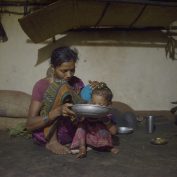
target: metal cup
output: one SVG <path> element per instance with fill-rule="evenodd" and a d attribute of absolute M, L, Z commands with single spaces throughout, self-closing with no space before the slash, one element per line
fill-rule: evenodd
<path fill-rule="evenodd" d="M 153 133 L 155 129 L 155 117 L 153 116 L 147 116 L 146 119 L 146 127 L 147 133 Z"/>

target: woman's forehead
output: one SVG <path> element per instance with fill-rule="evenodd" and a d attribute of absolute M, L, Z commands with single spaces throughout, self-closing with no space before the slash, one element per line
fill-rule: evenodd
<path fill-rule="evenodd" d="M 67 68 L 65 69 L 70 68 L 75 68 L 75 62 L 73 61 L 68 61 L 70 62 L 65 62 L 60 65 L 59 67 L 64 69 Z"/>

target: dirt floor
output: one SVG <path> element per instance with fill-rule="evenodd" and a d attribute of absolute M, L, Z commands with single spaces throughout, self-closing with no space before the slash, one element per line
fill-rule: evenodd
<path fill-rule="evenodd" d="M 119 144 L 120 152 L 118 155 L 114 155 L 108 152 L 89 151 L 86 158 L 82 159 L 76 159 L 74 155 L 69 155 L 61 156 L 53 154 L 46 150 L 44 148 L 33 143 L 31 139 L 26 139 L 23 137 L 9 137 L 8 132 L 2 131 L 0 133 L 0 176 L 3 177 L 177 177 L 177 126 L 173 123 L 159 119 L 156 123 L 156 128 L 155 132 L 151 134 L 147 134 L 145 130 L 145 126 L 143 122 L 139 123 L 134 133 L 125 135 L 119 135 Z M 150 142 L 151 138 L 158 137 L 168 137 L 168 144 L 164 145 L 152 145 Z"/>

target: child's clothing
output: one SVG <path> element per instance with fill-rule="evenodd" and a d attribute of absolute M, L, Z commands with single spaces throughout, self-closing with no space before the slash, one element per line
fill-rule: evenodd
<path fill-rule="evenodd" d="M 71 149 L 76 149 L 82 146 L 89 146 L 95 148 L 104 148 L 109 148 L 109 149 L 113 147 L 112 138 L 111 134 L 108 130 L 105 124 L 101 120 L 99 121 L 93 121 L 93 119 L 91 118 L 85 118 L 85 120 L 84 121 L 79 123 L 79 125 L 77 129 L 71 145 Z M 87 85 L 82 89 L 80 94 L 83 100 L 90 102 L 91 100 L 92 95 L 92 91 L 93 91 L 90 85 Z M 112 115 L 109 115 L 105 118 L 110 121 L 109 122 L 113 123 Z"/>
<path fill-rule="evenodd" d="M 89 121 L 89 118 L 86 118 L 82 123 L 81 121 L 77 129 L 71 145 L 71 149 L 76 149 L 83 145 L 85 146 L 89 146 L 95 148 L 113 148 L 112 137 L 109 131 L 107 130 L 106 126 L 103 122 L 99 121 L 95 122 L 91 121 Z M 109 114 L 108 119 L 111 119 L 111 115 L 110 116 Z"/>
<path fill-rule="evenodd" d="M 83 87 L 80 94 L 81 98 L 87 102 L 89 102 L 91 99 L 92 93 L 92 89 L 90 85 L 85 85 L 87 86 Z"/>

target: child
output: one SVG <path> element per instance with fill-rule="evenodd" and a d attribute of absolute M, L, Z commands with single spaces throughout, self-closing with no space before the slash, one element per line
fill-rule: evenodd
<path fill-rule="evenodd" d="M 71 145 L 71 150 L 80 148 L 79 149 L 79 153 L 77 157 L 82 158 L 86 156 L 87 146 L 90 147 L 100 150 L 109 150 L 114 153 L 117 154 L 118 152 L 118 148 L 114 147 L 112 141 L 112 135 L 115 135 L 117 132 L 117 128 L 115 124 L 112 120 L 110 115 L 106 116 L 108 117 L 100 118 L 101 119 L 86 118 L 80 121 Z M 112 98 L 113 96 L 112 92 L 107 86 L 105 83 L 100 82 L 93 90 L 92 92 L 91 99 L 90 103 L 102 106 L 110 106 L 112 102 Z"/>

